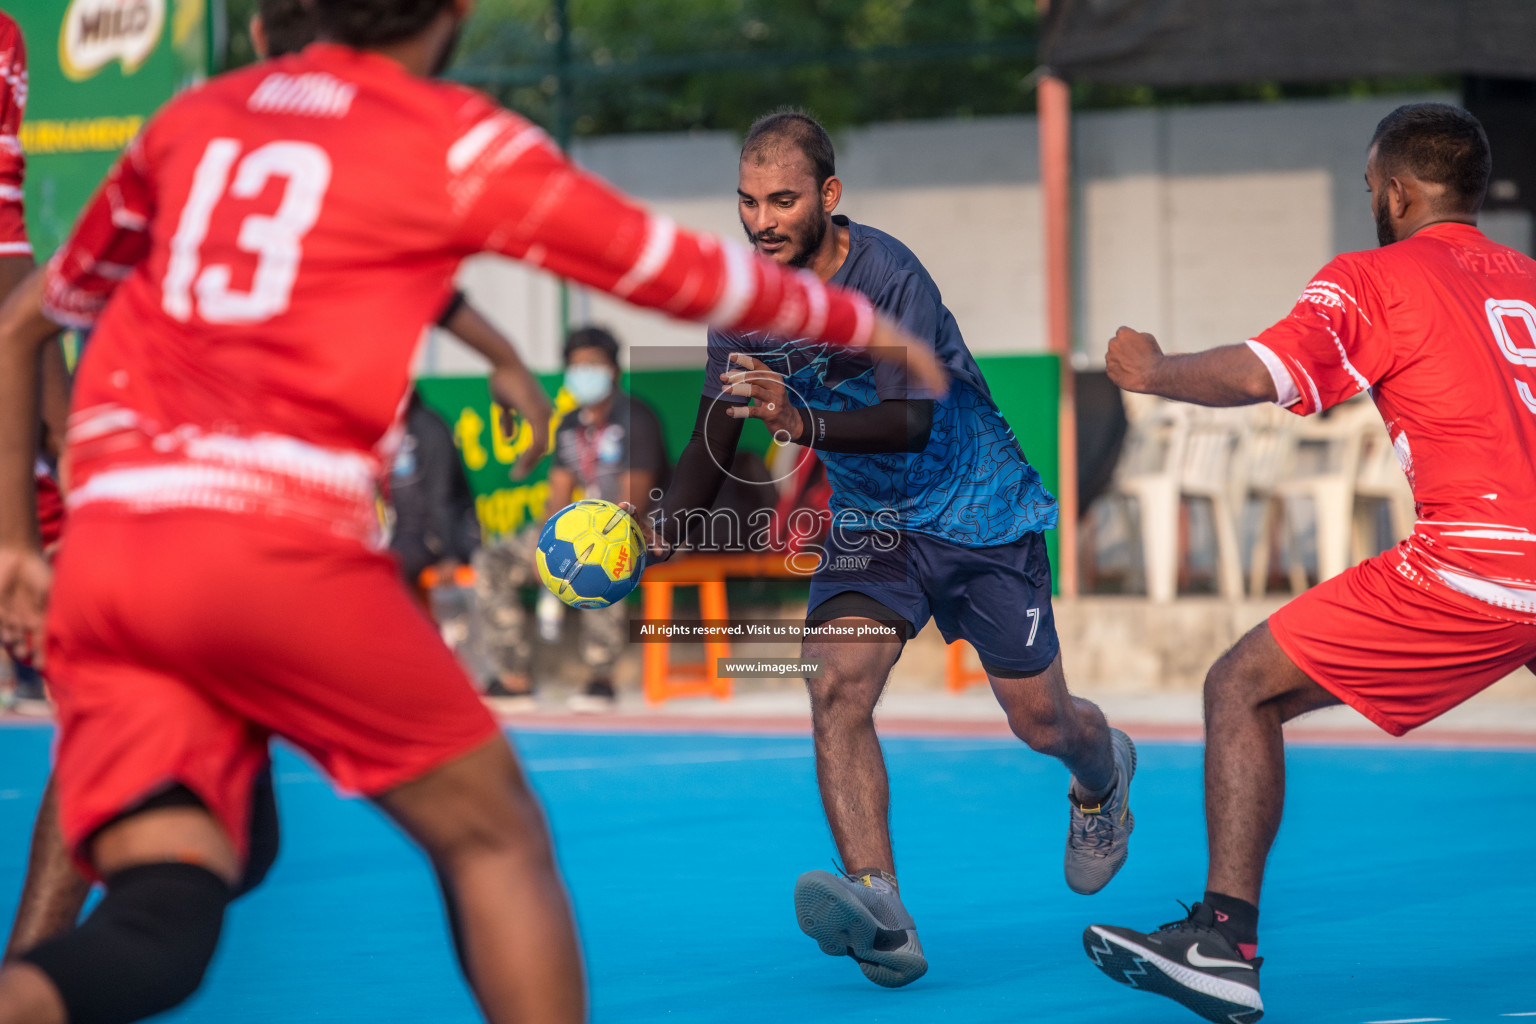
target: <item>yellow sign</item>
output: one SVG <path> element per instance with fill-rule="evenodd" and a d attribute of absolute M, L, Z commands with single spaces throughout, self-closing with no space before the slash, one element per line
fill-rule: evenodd
<path fill-rule="evenodd" d="M 122 117 L 105 117 L 65 120 L 40 120 L 24 122 L 18 134 L 23 151 L 29 155 L 59 153 L 104 152 L 119 152 L 132 141 L 144 123 L 144 117 L 135 115 Z"/>
<path fill-rule="evenodd" d="M 165 0 L 71 0 L 63 18 L 59 40 L 60 65 L 66 77 L 74 82 L 92 77 L 114 60 L 119 61 L 125 75 L 132 75 L 153 52 L 161 37 L 165 19 Z"/>

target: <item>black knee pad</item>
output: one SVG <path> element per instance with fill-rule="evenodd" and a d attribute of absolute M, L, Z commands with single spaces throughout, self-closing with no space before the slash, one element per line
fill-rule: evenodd
<path fill-rule="evenodd" d="M 225 908 L 232 895 L 228 884 L 207 869 L 186 863 L 158 863 L 125 868 L 106 881 L 106 894 L 91 915 L 73 931 L 35 947 L 20 958 L 36 966 L 51 980 L 65 1005 L 69 1024 L 126 1024 L 173 1008 L 197 990 L 217 945 Z"/>

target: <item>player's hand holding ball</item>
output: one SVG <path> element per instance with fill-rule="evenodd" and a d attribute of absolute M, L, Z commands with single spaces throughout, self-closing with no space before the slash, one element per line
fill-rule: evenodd
<path fill-rule="evenodd" d="M 638 584 L 645 565 L 645 542 L 639 524 L 627 511 L 613 503 L 592 498 L 572 503 L 550 517 L 540 535 L 535 558 L 538 575 L 546 587 L 568 605 L 581 609 L 602 608 L 622 599 Z"/>
<path fill-rule="evenodd" d="M 1164 355 L 1154 336 L 1122 325 L 1109 343 L 1106 358 L 1106 370 L 1111 381 L 1122 390 L 1139 393 L 1157 394 L 1155 386 L 1156 373 Z"/>

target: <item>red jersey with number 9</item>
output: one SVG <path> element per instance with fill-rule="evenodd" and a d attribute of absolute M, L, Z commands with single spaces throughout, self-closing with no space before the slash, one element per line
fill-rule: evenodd
<path fill-rule="evenodd" d="M 746 247 L 678 229 L 569 163 L 537 128 L 466 88 L 413 76 L 384 56 L 317 43 L 300 53 L 222 76 L 170 102 L 127 150 L 49 267 L 44 308 L 59 323 L 97 327 L 78 376 L 70 430 L 71 508 L 104 504 L 118 509 L 211 508 L 299 517 L 363 539 L 374 534 L 373 487 L 391 456 L 415 347 L 450 295 L 450 281 L 462 257 L 482 250 L 506 254 L 633 302 L 691 319 L 853 344 L 866 344 L 874 320 L 865 299 L 753 256 Z"/>
<path fill-rule="evenodd" d="M 1417 499 L 1419 518 L 1414 531 L 1389 557 L 1399 575 L 1437 593 L 1476 600 L 1484 610 L 1516 621 L 1536 622 L 1536 260 L 1489 240 L 1470 224 L 1442 223 L 1423 228 L 1408 239 L 1379 249 L 1340 256 L 1315 276 L 1288 317 L 1252 340 L 1273 370 L 1281 397 L 1297 414 L 1317 413 L 1369 388 Z"/>

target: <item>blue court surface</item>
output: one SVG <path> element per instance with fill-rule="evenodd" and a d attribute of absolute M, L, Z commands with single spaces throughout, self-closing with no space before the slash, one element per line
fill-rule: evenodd
<path fill-rule="evenodd" d="M 1091 921 L 1150 927 L 1183 915 L 1175 900 L 1200 897 L 1204 850 L 1198 745 L 1144 742 L 1132 800 L 1139 822 L 1127 868 L 1095 898 L 1072 895 L 1062 881 L 1066 778 L 1061 767 L 1002 738 L 888 740 L 900 878 L 932 966 L 910 989 L 889 991 L 867 984 L 849 959 L 824 957 L 794 924 L 790 888 L 800 871 L 830 865 L 831 847 L 820 812 L 808 738 L 520 732 L 515 740 L 548 809 L 585 943 L 595 1022 L 1178 1022 L 1198 1019 L 1173 1003 L 1111 984 L 1083 955 L 1079 933 Z M 1261 924 L 1266 1020 L 1303 1022 L 1510 1021 L 1536 1016 L 1531 917 L 1536 916 L 1536 752 L 1304 746 L 1290 751 L 1290 807 L 1273 860 Z M 432 881 L 423 859 L 364 802 L 339 798 L 309 764 L 284 751 L 277 766 L 285 848 L 266 886 L 232 909 L 220 953 L 199 996 L 164 1021 L 230 1024 L 261 1021 L 468 1022 L 478 1020 L 450 953 Z M 47 755 L 49 729 L 17 725 L 0 731 L 0 915 L 11 916 Z"/>

